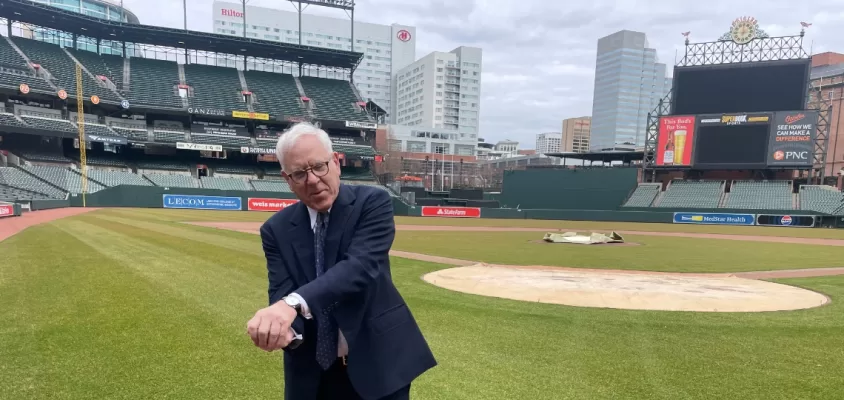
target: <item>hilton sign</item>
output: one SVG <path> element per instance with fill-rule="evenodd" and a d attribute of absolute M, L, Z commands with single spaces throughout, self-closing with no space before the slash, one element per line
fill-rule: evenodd
<path fill-rule="evenodd" d="M 242 12 L 231 9 L 222 9 L 222 14 L 223 16 L 236 17 L 240 18 L 244 16 Z"/>

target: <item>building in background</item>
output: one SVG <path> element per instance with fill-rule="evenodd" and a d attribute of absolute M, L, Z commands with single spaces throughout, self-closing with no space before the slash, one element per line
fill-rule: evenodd
<path fill-rule="evenodd" d="M 65 10 L 112 21 L 120 21 L 139 25 L 139 19 L 134 13 L 122 6 L 120 0 L 33 0 L 33 2 L 52 6 Z M 73 48 L 73 39 L 70 33 L 61 33 L 23 25 L 18 34 L 22 37 L 43 41 L 67 47 Z M 106 54 L 123 55 L 123 43 L 104 40 L 100 44 L 99 53 Z M 88 38 L 78 38 L 76 49 L 97 52 L 96 40 Z M 127 54 L 133 56 L 132 46 L 127 46 Z"/>
<path fill-rule="evenodd" d="M 500 141 L 496 143 L 494 147 L 494 151 L 500 153 L 502 157 L 516 156 L 518 153 L 519 142 L 507 139 Z"/>
<path fill-rule="evenodd" d="M 647 124 L 647 116 L 658 104 L 659 100 L 667 94 L 666 83 L 666 64 L 659 63 L 656 50 L 650 48 L 645 33 L 623 30 L 598 39 L 592 115 L 593 121 L 591 129 L 590 151 L 632 150 L 639 146 L 644 146 Z"/>
<path fill-rule="evenodd" d="M 828 115 L 829 127 L 825 175 L 831 180 L 827 184 L 833 184 L 840 188 L 844 188 L 843 178 L 844 174 L 844 133 L 840 132 L 841 109 L 844 105 L 844 54 L 828 52 L 812 56 L 812 65 L 810 76 L 812 87 L 818 88 L 822 99 L 832 106 L 832 112 Z M 813 95 L 810 99 L 816 99 Z"/>
<path fill-rule="evenodd" d="M 364 58 L 352 76 L 356 88 L 363 99 L 373 101 L 391 115 L 393 111 L 394 77 L 397 72 L 414 61 L 416 49 L 416 27 L 395 24 L 387 25 L 354 21 L 354 50 L 352 46 L 352 24 L 350 18 L 336 18 L 313 15 L 303 12 L 301 16 L 301 44 L 341 50 L 352 50 L 364 53 Z M 245 37 L 296 44 L 300 41 L 298 12 L 246 5 Z M 213 5 L 213 33 L 240 36 L 244 36 L 244 17 L 241 4 L 215 1 Z M 304 70 L 304 75 L 340 79 L 349 79 L 340 72 L 315 68 Z M 298 68 L 276 66 L 275 72 L 298 74 Z M 228 67 L 243 67 L 236 60 L 226 60 Z"/>
<path fill-rule="evenodd" d="M 560 152 L 566 152 L 585 153 L 590 151 L 591 117 L 587 116 L 572 118 L 563 120 L 562 129 L 562 138 L 560 148 Z"/>
<path fill-rule="evenodd" d="M 395 112 L 391 120 L 396 124 L 420 127 L 431 127 L 459 133 L 461 139 L 476 140 L 479 127 L 482 61 L 482 49 L 472 47 L 459 47 L 449 52 L 432 52 L 398 71 L 395 78 L 396 87 Z"/>
<path fill-rule="evenodd" d="M 548 133 L 542 133 L 536 135 L 536 141 L 535 148 L 537 153 L 541 155 L 552 153 L 559 153 L 561 149 L 562 134 L 557 132 L 552 132 Z"/>

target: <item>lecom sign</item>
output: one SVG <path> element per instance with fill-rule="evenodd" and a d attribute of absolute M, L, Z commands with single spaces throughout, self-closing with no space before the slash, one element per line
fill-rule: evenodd
<path fill-rule="evenodd" d="M 292 199 L 281 199 L 259 198 L 248 198 L 248 211 L 262 211 L 275 212 L 285 208 L 298 202 L 300 200 Z"/>
<path fill-rule="evenodd" d="M 429 206 L 423 206 L 421 212 L 421 216 L 426 217 L 439 217 L 462 218 L 480 218 L 481 210 L 480 208 L 468 207 L 451 207 Z"/>
<path fill-rule="evenodd" d="M 0 204 L 0 218 L 5 217 L 10 217 L 14 216 L 14 211 L 13 206 L 10 205 Z"/>

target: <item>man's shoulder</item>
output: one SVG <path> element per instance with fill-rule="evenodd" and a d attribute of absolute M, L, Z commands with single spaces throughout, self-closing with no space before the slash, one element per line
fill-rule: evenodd
<path fill-rule="evenodd" d="M 343 184 L 354 193 L 357 200 L 378 198 L 385 199 L 389 199 L 389 194 L 385 188 L 381 188 L 371 185 L 353 185 Z"/>
<path fill-rule="evenodd" d="M 274 213 L 263 223 L 261 227 L 261 231 L 268 229 L 280 227 L 285 225 L 289 223 L 292 219 L 294 215 L 301 206 L 302 208 L 302 202 L 296 202 L 296 203 L 286 207 Z"/>

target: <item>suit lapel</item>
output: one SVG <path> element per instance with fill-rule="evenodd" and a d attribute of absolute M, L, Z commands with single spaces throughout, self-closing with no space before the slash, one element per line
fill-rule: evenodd
<path fill-rule="evenodd" d="M 331 210 L 330 214 L 325 246 L 325 265 L 326 269 L 330 268 L 338 261 L 337 257 L 343 234 L 350 216 L 355 197 L 354 191 L 348 185 L 340 184 L 339 193 Z"/>
<path fill-rule="evenodd" d="M 311 227 L 310 218 L 307 207 L 299 201 L 296 205 L 295 215 L 291 220 L 291 224 L 288 237 L 291 237 L 291 245 L 298 261 L 307 279 L 307 282 L 313 281 L 316 277 L 316 269 L 314 251 L 314 234 Z"/>

